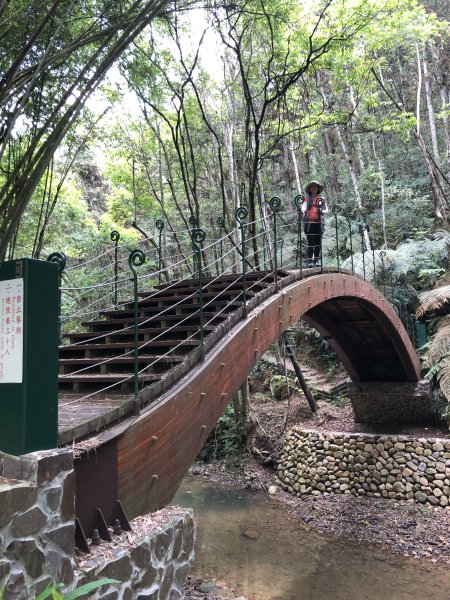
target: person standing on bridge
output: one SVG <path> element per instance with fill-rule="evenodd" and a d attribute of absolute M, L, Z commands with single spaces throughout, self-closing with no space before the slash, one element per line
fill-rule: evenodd
<path fill-rule="evenodd" d="M 313 181 L 306 186 L 306 196 L 302 205 L 302 209 L 304 229 L 307 239 L 307 256 L 308 258 L 307 267 L 315 267 L 320 261 L 322 242 L 322 237 L 324 229 L 324 222 L 323 215 L 328 212 L 327 205 L 325 199 L 321 194 L 324 188 L 320 183 Z"/>

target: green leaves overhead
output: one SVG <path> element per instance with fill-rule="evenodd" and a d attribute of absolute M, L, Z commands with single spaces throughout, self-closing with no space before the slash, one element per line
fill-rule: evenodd
<path fill-rule="evenodd" d="M 170 0 L 120 0 L 113 3 L 88 0 L 54 0 L 51 4 L 34 1 L 27 3 L 17 0 L 5 4 L 0 16 L 0 126 L 0 164 L 2 175 L 0 182 L 0 259 L 5 255 L 8 243 L 12 239 L 25 208 L 59 145 L 82 109 L 84 104 L 116 59 L 153 18 L 162 12 Z"/>

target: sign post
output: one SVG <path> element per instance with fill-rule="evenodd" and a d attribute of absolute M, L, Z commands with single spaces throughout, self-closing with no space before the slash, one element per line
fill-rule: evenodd
<path fill-rule="evenodd" d="M 0 262 L 0 450 L 7 453 L 17 455 L 44 449 L 57 447 L 58 389 L 58 337 L 59 303 L 58 299 L 59 269 L 56 263 L 28 259 Z"/>

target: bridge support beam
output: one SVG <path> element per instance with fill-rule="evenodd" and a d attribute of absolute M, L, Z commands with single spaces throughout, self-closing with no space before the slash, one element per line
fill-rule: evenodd
<path fill-rule="evenodd" d="M 365 423 L 422 423 L 431 421 L 431 404 L 430 385 L 428 381 L 424 380 L 417 382 L 348 382 L 347 393 L 351 401 L 356 422 Z"/>

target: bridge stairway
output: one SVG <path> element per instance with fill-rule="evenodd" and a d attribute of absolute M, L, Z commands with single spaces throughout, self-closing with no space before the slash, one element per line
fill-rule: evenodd
<path fill-rule="evenodd" d="M 127 394 L 134 389 L 134 302 L 130 300 L 119 303 L 118 309 L 99 312 L 99 318 L 82 323 L 86 330 L 63 335 L 64 344 L 60 348 L 60 366 L 59 383 L 60 393 L 95 394 L 100 392 Z M 149 291 L 141 291 L 138 295 L 138 343 L 140 347 L 138 355 L 139 381 L 140 387 L 159 380 L 170 369 L 184 360 L 186 355 L 200 345 L 200 305 L 199 280 L 192 279 L 161 284 Z M 218 277 L 203 277 L 204 337 L 209 334 L 234 311 L 243 305 L 243 279 L 241 274 L 229 274 Z M 246 275 L 248 299 L 274 282 L 274 271 L 256 271 Z M 277 273 L 280 278 L 286 276 L 287 272 L 281 270 Z"/>

